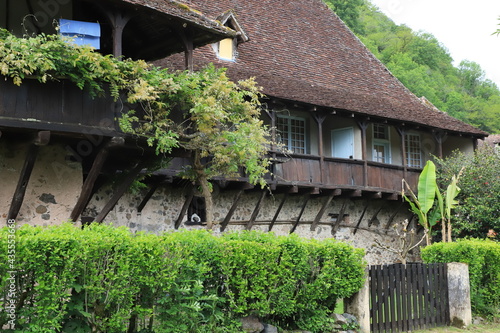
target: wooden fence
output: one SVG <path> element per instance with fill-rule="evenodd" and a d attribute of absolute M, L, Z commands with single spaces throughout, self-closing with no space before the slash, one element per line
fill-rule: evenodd
<path fill-rule="evenodd" d="M 370 332 L 405 332 L 439 326 L 445 326 L 449 324 L 449 315 L 448 292 L 446 264 L 417 264 L 399 264 L 370 266 L 369 273 L 370 305 L 370 316 L 371 320 L 370 327 Z"/>

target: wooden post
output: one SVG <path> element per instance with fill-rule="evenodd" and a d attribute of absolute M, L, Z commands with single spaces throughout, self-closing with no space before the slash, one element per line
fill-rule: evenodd
<path fill-rule="evenodd" d="M 303 205 L 302 204 L 301 210 L 297 218 L 290 231 L 290 233 L 296 232 L 295 231 L 299 224 L 304 211 L 305 211 L 306 206 L 310 198 L 310 193 L 309 193 L 307 194 L 306 194 Z"/>
<path fill-rule="evenodd" d="M 98 153 L 93 162 L 91 169 L 84 182 L 82 188 L 80 195 L 70 215 L 70 221 L 76 222 L 85 208 L 90 199 L 96 181 L 109 154 L 109 150 L 112 146 L 121 145 L 124 143 L 124 139 L 120 137 L 114 137 L 106 144 L 101 149 Z"/>
<path fill-rule="evenodd" d="M 174 224 L 175 229 L 178 229 L 193 199 L 194 195 L 194 188 L 192 185 L 189 190 L 188 194 L 184 203 L 179 214 L 177 219 Z"/>
<path fill-rule="evenodd" d="M 319 143 L 318 141 L 319 148 L 318 146 L 318 151 L 320 158 L 320 180 L 322 184 L 325 182 L 324 175 L 324 160 L 323 139 L 323 129 L 322 125 L 326 117 L 325 115 L 313 114 L 313 116 L 317 123 L 318 127 Z"/>
<path fill-rule="evenodd" d="M 343 218 L 348 199 L 345 199 L 342 205 L 337 219 L 333 225 L 332 228 L 331 234 L 334 236 L 336 233 L 338 229 Z"/>
<path fill-rule="evenodd" d="M 252 214 L 250 219 L 247 224 L 245 229 L 247 230 L 251 230 L 252 227 L 260 210 L 261 206 L 263 200 L 266 195 L 266 190 L 262 190 L 261 196 L 260 197 Z"/>
<path fill-rule="evenodd" d="M 284 193 L 284 196 L 278 207 L 277 211 L 276 211 L 274 216 L 269 226 L 268 232 L 269 231 L 271 231 L 277 219 L 279 214 L 280 214 L 282 208 L 287 199 L 289 194 L 288 193 Z"/>
<path fill-rule="evenodd" d="M 358 125 L 361 130 L 362 142 L 362 160 L 364 161 L 363 166 L 363 184 L 364 186 L 368 186 L 368 173 L 367 152 L 367 146 L 366 148 L 367 143 L 366 130 L 367 132 L 368 122 L 366 121 L 358 121 Z"/>
<path fill-rule="evenodd" d="M 146 164 L 145 161 L 140 161 L 128 174 L 126 177 L 118 187 L 115 192 L 111 198 L 106 204 L 100 213 L 95 217 L 94 222 L 101 223 L 123 195 L 125 193 L 132 183 L 135 180 Z"/>
<path fill-rule="evenodd" d="M 437 155 L 439 158 L 443 158 L 443 152 L 442 147 L 443 139 L 444 135 L 442 131 L 433 131 L 433 136 L 437 145 Z"/>
<path fill-rule="evenodd" d="M 336 189 L 332 191 L 326 199 L 322 206 L 322 207 L 316 216 L 312 224 L 311 225 L 310 230 L 313 231 L 316 229 L 317 225 L 321 219 L 334 197 L 340 195 L 341 193 L 341 189 Z"/>
<path fill-rule="evenodd" d="M 141 213 L 143 209 L 152 196 L 159 186 L 160 183 L 159 182 L 155 182 L 150 188 L 148 192 L 143 199 L 139 205 L 137 209 L 138 213 Z"/>
<path fill-rule="evenodd" d="M 361 215 L 359 218 L 355 228 L 353 232 L 353 235 L 355 235 L 361 223 L 363 218 L 371 201 L 372 200 L 368 199 L 367 198 L 365 206 Z"/>
<path fill-rule="evenodd" d="M 120 12 L 113 12 L 106 10 L 106 13 L 111 23 L 112 28 L 113 50 L 113 57 L 120 58 L 123 54 L 123 31 L 126 24 L 130 21 L 131 17 Z"/>
<path fill-rule="evenodd" d="M 50 140 L 50 131 L 40 131 L 34 141 L 29 147 L 20 175 L 11 203 L 7 217 L 8 220 L 16 219 L 22 205 L 31 174 L 39 151 L 39 147 L 43 146 L 48 144 Z"/>
<path fill-rule="evenodd" d="M 401 139 L 401 153 L 402 157 L 403 173 L 403 178 L 406 179 L 407 179 L 407 169 L 406 152 L 405 139 L 406 131 L 404 127 L 397 127 L 397 130 L 400 135 Z"/>
<path fill-rule="evenodd" d="M 225 218 L 221 224 L 220 229 L 221 232 L 225 231 L 225 230 L 227 227 L 231 218 L 235 211 L 240 200 L 241 196 L 244 191 L 243 189 L 241 190 L 239 190 L 234 200 L 232 205 L 227 214 Z"/>

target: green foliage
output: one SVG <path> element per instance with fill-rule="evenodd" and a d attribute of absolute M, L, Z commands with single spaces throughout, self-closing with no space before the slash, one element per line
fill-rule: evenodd
<path fill-rule="evenodd" d="M 467 263 L 469 267 L 471 290 L 471 299 L 473 312 L 479 315 L 500 316 L 500 243 L 489 240 L 480 240 L 473 239 L 469 240 L 461 240 L 451 243 L 437 243 L 422 249 L 421 254 L 424 261 L 428 263 L 445 262 L 460 262 Z"/>
<path fill-rule="evenodd" d="M 16 330 L 24 332 L 220 332 L 232 333 L 241 331 L 237 318 L 255 314 L 268 322 L 290 329 L 308 329 L 314 332 L 324 332 L 330 320 L 328 316 L 334 311 L 336 299 L 350 296 L 361 287 L 364 273 L 363 252 L 333 240 L 318 241 L 301 239 L 295 235 L 283 237 L 255 232 L 231 233 L 216 237 L 205 231 L 188 231 L 169 233 L 159 236 L 143 233 L 133 234 L 127 229 L 95 224 L 81 230 L 69 224 L 47 228 L 24 226 L 16 232 Z M 7 291 L 9 274 L 0 274 L 0 289 L 4 296 Z M 4 228 L 0 232 L 0 248 L 7 248 L 8 229 Z M 7 253 L 3 250 L 0 254 L 0 271 L 7 272 Z M 6 311 L 0 311 L 0 326 L 7 322 Z"/>
<path fill-rule="evenodd" d="M 485 78 L 485 73 L 477 63 L 467 60 L 462 61 L 456 68 L 453 64 L 453 60 L 445 46 L 440 43 L 433 35 L 423 32 L 416 32 L 404 25 L 397 25 L 367 0 L 363 1 L 324 0 L 357 35 L 361 40 L 388 68 L 407 88 L 419 97 L 424 96 L 438 108 L 463 121 L 478 127 L 490 133 L 500 133 L 500 119 L 497 115 L 500 111 L 500 91 L 495 83 Z"/>
<path fill-rule="evenodd" d="M 134 106 L 137 110 L 124 111 L 118 121 L 123 132 L 143 136 L 150 146 L 154 146 L 158 155 L 168 154 L 173 147 L 182 147 L 192 153 L 192 163 L 184 171 L 183 176 L 200 185 L 207 204 L 207 226 L 211 226 L 212 212 L 210 179 L 214 177 L 246 177 L 250 183 L 266 186 L 264 175 L 268 172 L 269 160 L 265 157 L 270 132 L 260 119 L 260 94 L 254 80 L 250 79 L 236 83 L 230 81 L 223 70 L 216 70 L 213 65 L 195 73 L 184 72 L 172 73 L 141 61 L 104 56 L 89 47 L 76 46 L 58 36 L 41 34 L 35 37 L 23 39 L 18 38 L 4 30 L 0 30 L 0 74 L 12 79 L 14 84 L 20 85 L 25 78 L 35 78 L 42 82 L 64 78 L 73 81 L 80 89 L 87 89 L 91 96 L 110 94 L 116 99 L 123 98 L 129 106 Z"/>
<path fill-rule="evenodd" d="M 428 214 L 435 205 L 436 192 L 438 191 L 436 180 L 436 169 L 435 164 L 431 161 L 428 160 L 419 177 L 417 194 L 416 196 L 406 182 L 404 182 L 405 185 L 410 194 L 410 199 L 405 195 L 403 190 L 403 197 L 410 205 L 412 212 L 417 215 L 419 219 L 419 223 L 423 226 L 426 233 L 427 245 L 430 245 L 430 236 L 429 238 L 430 229 L 435 222 L 435 220 L 429 219 Z"/>
<path fill-rule="evenodd" d="M 500 176 L 498 172 L 498 167 L 500 164 L 500 155 L 496 149 L 486 145 L 482 145 L 472 154 L 466 154 L 456 151 L 450 156 L 442 160 L 436 159 L 437 166 L 439 171 L 438 176 L 438 182 L 443 187 L 451 181 L 453 176 L 459 173 L 462 168 L 463 168 L 460 178 L 460 191 L 456 197 L 459 203 L 454 211 L 453 235 L 456 237 L 468 237 L 485 238 L 489 234 L 499 240 L 498 235 L 493 235 L 500 230 L 500 203 L 498 199 L 500 192 Z"/>

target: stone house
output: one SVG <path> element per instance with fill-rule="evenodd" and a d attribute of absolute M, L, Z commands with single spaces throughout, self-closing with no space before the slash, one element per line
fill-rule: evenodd
<path fill-rule="evenodd" d="M 390 226 L 412 216 L 400 196 L 402 178 L 414 186 L 422 167 L 431 155 L 445 156 L 457 148 L 470 153 L 487 134 L 438 110 L 424 98 L 419 98 L 406 89 L 321 0 L 287 1 L 276 0 L 90 1 L 52 0 L 51 7 L 27 8 L 17 4 L 0 14 L 0 25 L 15 32 L 27 12 L 41 17 L 38 22 L 61 18 L 101 24 L 101 52 L 154 61 L 159 65 L 175 69 L 195 69 L 210 63 L 227 68 L 229 76 L 235 80 L 255 77 L 266 96 L 262 117 L 289 152 L 270 150 L 274 161 L 272 177 L 268 179 L 272 193 L 254 188 L 244 181 L 214 180 L 215 231 L 256 229 L 284 234 L 295 232 L 305 237 L 323 238 L 334 237 L 367 249 L 367 258 L 371 263 L 392 262 L 394 258 L 373 245 L 376 239 L 390 246 L 397 246 Z M 126 192 L 119 185 L 106 182 L 113 175 L 119 174 L 133 180 L 139 173 L 134 163 L 148 153 L 131 138 L 120 133 L 115 120 L 119 107 L 110 100 L 93 100 L 69 84 L 32 82 L 16 87 L 2 80 L 0 94 L 0 179 L 3 185 L 0 191 L 0 213 L 3 218 L 15 218 L 22 223 L 49 224 L 69 219 L 84 222 L 95 220 L 127 226 L 134 230 L 157 232 L 179 228 L 201 228 L 192 218 L 194 214 L 203 217 L 205 204 L 192 185 L 175 176 L 186 160 L 182 156 L 175 157 L 169 169 L 154 174 L 148 181 L 149 189 L 137 194 Z M 26 27 L 51 33 L 52 26 L 39 27 L 33 22 Z"/>

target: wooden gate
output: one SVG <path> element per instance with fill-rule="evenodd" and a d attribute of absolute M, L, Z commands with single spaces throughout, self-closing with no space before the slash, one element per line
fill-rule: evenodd
<path fill-rule="evenodd" d="M 398 264 L 370 266 L 369 272 L 371 332 L 403 332 L 439 326 L 445 326 L 449 324 L 449 309 L 446 264 L 424 264 L 417 263 L 408 265 Z"/>

